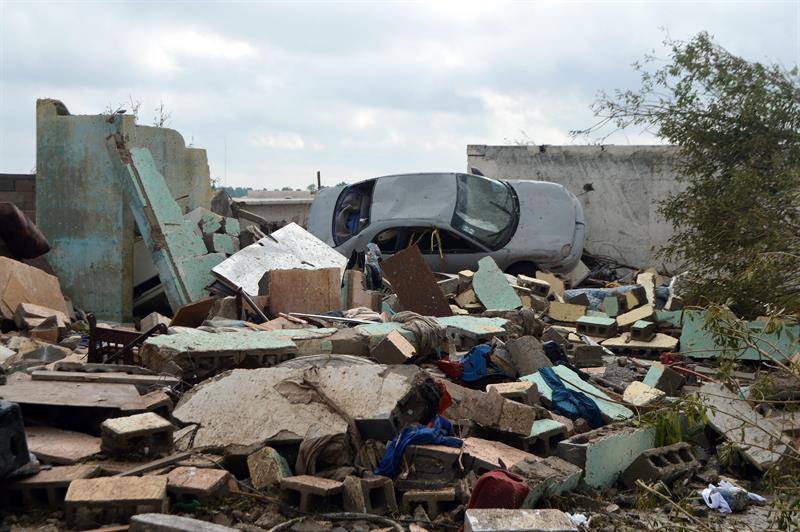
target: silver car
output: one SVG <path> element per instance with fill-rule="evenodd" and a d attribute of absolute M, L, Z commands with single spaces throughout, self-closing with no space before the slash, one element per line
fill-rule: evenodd
<path fill-rule="evenodd" d="M 507 274 L 533 273 L 537 268 L 566 273 L 576 265 L 582 254 L 584 239 L 584 220 L 582 207 L 576 197 L 559 184 L 537 181 L 500 181 L 477 175 L 457 173 L 424 173 L 380 177 L 345 186 L 323 188 L 317 192 L 308 217 L 308 231 L 349 257 L 353 251 L 365 251 L 369 242 L 377 244 L 386 258 L 410 245 L 417 244 L 433 270 L 453 273 L 466 269 L 475 270 L 480 259 L 489 254 Z"/>

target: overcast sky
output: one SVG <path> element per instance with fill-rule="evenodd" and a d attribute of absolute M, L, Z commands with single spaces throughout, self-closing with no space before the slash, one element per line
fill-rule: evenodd
<path fill-rule="evenodd" d="M 724 47 L 749 59 L 794 65 L 800 58 L 800 3 L 796 1 L 698 2 L 537 2 L 533 3 L 465 2 L 384 3 L 236 2 L 221 4 L 206 2 L 0 2 L 0 172 L 29 172 L 35 165 L 35 99 L 43 97 L 62 99 L 72 114 L 100 113 L 109 106 L 130 109 L 129 98 L 140 101 L 139 123 L 152 124 L 155 108 L 162 102 L 171 116 L 170 124 L 193 146 L 207 148 L 212 177 L 229 186 L 305 188 L 319 169 L 326 184 L 402 172 L 466 169 L 466 144 L 503 144 L 523 139 L 538 144 L 570 144 L 569 131 L 592 123 L 590 105 L 599 89 L 636 87 L 637 78 L 629 65 L 651 50 L 660 51 L 665 29 L 672 38 L 687 38 L 701 30 L 710 31 Z M 612 138 L 615 144 L 653 143 L 658 140 L 635 131 Z"/>

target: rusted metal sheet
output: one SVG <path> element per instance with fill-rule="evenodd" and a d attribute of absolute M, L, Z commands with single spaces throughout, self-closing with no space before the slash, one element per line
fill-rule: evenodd
<path fill-rule="evenodd" d="M 430 268 L 416 245 L 414 245 L 396 254 L 381 263 L 382 270 L 397 295 L 404 310 L 412 311 L 422 315 L 431 316 L 451 316 L 452 312 L 442 291 L 436 281 Z"/>

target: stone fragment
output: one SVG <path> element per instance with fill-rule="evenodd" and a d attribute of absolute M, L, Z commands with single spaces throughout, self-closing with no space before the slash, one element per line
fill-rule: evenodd
<path fill-rule="evenodd" d="M 577 368 L 599 367 L 603 365 L 603 356 L 607 354 L 601 345 L 577 344 L 571 344 L 573 348 L 568 351 L 568 355 L 573 365 Z"/>
<path fill-rule="evenodd" d="M 171 319 L 156 312 L 152 312 L 140 320 L 140 326 L 139 328 L 141 332 L 146 332 L 154 327 L 159 324 L 163 324 L 169 327 L 171 322 Z"/>
<path fill-rule="evenodd" d="M 129 531 L 134 532 L 237 532 L 237 529 L 209 522 L 182 516 L 158 513 L 147 513 L 135 515 L 131 518 Z"/>
<path fill-rule="evenodd" d="M 137 513 L 150 511 L 160 513 L 166 512 L 168 507 L 167 476 L 145 476 L 141 477 L 127 476 L 125 477 L 109 477 L 73 480 L 70 484 L 65 497 L 65 515 L 68 524 L 72 526 L 91 524 L 97 525 L 124 522 Z"/>
<path fill-rule="evenodd" d="M 267 446 L 251 454 L 247 458 L 247 464 L 251 483 L 255 489 L 276 489 L 280 487 L 281 480 L 292 475 L 288 462 L 273 448 Z"/>
<path fill-rule="evenodd" d="M 330 344 L 330 352 L 334 354 L 341 354 L 367 357 L 370 353 L 368 340 L 365 336 L 361 334 L 357 328 L 344 328 L 338 330 L 326 339 Z"/>
<path fill-rule="evenodd" d="M 528 437 L 534 422 L 539 416 L 540 410 L 537 408 L 506 399 L 496 393 L 486 393 L 463 387 L 447 380 L 446 385 L 454 403 L 445 412 L 446 418 L 454 420 L 469 420 L 485 428 L 491 429 L 510 434 L 514 434 L 524 437 Z"/>
<path fill-rule="evenodd" d="M 47 426 L 28 426 L 25 430 L 29 450 L 34 453 L 39 461 L 45 464 L 70 465 L 83 460 L 101 452 L 101 440 L 97 437 L 78 432 L 63 430 Z"/>
<path fill-rule="evenodd" d="M 640 381 L 634 381 L 628 385 L 623 394 L 623 400 L 626 402 L 639 407 L 647 406 L 660 400 L 666 396 L 664 392 L 648 385 Z"/>
<path fill-rule="evenodd" d="M 545 354 L 542 342 L 533 336 L 523 336 L 508 341 L 505 346 L 517 370 L 521 376 L 529 375 L 535 373 L 540 369 L 544 367 L 551 367 L 552 364 Z"/>
<path fill-rule="evenodd" d="M 361 478 L 353 476 L 347 476 L 343 482 L 343 505 L 346 512 L 368 513 L 375 515 L 391 514 L 397 511 L 397 505 L 393 482 L 389 477 L 377 476 Z"/>
<path fill-rule="evenodd" d="M 537 460 L 534 455 L 500 442 L 473 437 L 464 438 L 463 449 L 464 454 L 468 456 L 471 469 L 479 476 L 489 471 L 497 469 L 509 469 L 519 462 L 526 460 Z"/>
<path fill-rule="evenodd" d="M 132 453 L 141 454 L 147 456 L 162 456 L 170 453 L 173 448 L 173 435 L 174 427 L 170 422 L 151 412 L 131 416 L 109 419 L 103 422 L 101 428 L 102 447 L 103 452 L 115 457 L 123 457 Z"/>
<path fill-rule="evenodd" d="M 573 524 L 565 513 L 556 509 L 473 509 L 466 510 L 464 520 L 464 532 L 578 532 L 579 528 Z"/>
<path fill-rule="evenodd" d="M 195 499 L 205 501 L 222 496 L 228 492 L 228 484 L 233 478 L 227 471 L 222 469 L 180 466 L 170 471 L 167 476 L 168 482 L 167 491 L 178 502 L 190 502 Z"/>
<path fill-rule="evenodd" d="M 672 445 L 646 450 L 628 466 L 622 476 L 623 483 L 630 489 L 636 487 L 636 480 L 641 480 L 647 483 L 652 483 L 659 480 L 669 486 L 678 478 L 702 467 L 694 455 L 689 444 L 685 442 L 680 442 Z"/>
<path fill-rule="evenodd" d="M 18 329 L 31 329 L 41 325 L 46 319 L 52 317 L 56 319 L 56 328 L 63 329 L 70 320 L 65 312 L 30 303 L 22 302 L 17 305 L 14 314 L 14 322 Z"/>
<path fill-rule="evenodd" d="M 643 381 L 647 385 L 662 391 L 670 396 L 675 396 L 686 381 L 685 377 L 670 367 L 658 362 L 653 362 L 650 367 Z"/>
<path fill-rule="evenodd" d="M 534 383 L 527 381 L 512 382 L 491 384 L 486 386 L 487 393 L 494 391 L 498 393 L 505 398 L 514 401 L 531 406 L 538 404 L 539 400 L 538 388 Z"/>
<path fill-rule="evenodd" d="M 547 314 L 553 321 L 561 322 L 574 323 L 580 318 L 585 315 L 586 306 L 560 302 L 556 301 L 551 301 Z"/>
<path fill-rule="evenodd" d="M 317 511 L 326 506 L 342 507 L 343 503 L 342 499 L 343 483 L 335 480 L 307 475 L 299 475 L 281 479 L 281 488 L 284 498 L 291 504 L 298 507 L 301 512 L 312 512 Z"/>
<path fill-rule="evenodd" d="M 479 260 L 478 269 L 475 273 L 472 280 L 472 286 L 477 297 L 487 310 L 512 310 L 520 307 L 523 303 L 494 260 L 489 255 Z"/>
<path fill-rule="evenodd" d="M 402 334 L 397 331 L 391 331 L 388 335 L 375 346 L 371 351 L 371 355 L 378 363 L 390 365 L 393 364 L 403 364 L 407 362 L 416 355 L 416 348 Z"/>

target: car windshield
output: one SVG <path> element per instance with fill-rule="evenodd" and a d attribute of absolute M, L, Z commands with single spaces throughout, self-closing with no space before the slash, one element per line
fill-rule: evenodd
<path fill-rule="evenodd" d="M 506 244 L 510 239 L 516 227 L 518 219 L 518 208 L 516 198 L 510 186 L 504 183 L 487 178 L 473 175 L 459 174 L 457 178 L 457 193 L 456 206 L 452 222 L 452 226 L 459 231 L 470 236 L 491 250 L 497 250 Z"/>

